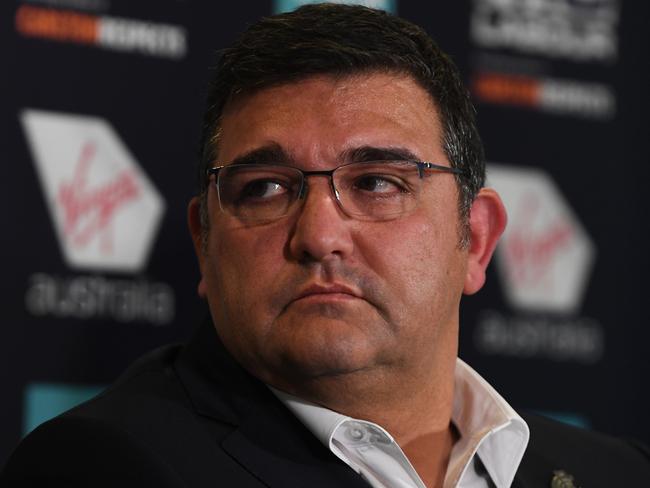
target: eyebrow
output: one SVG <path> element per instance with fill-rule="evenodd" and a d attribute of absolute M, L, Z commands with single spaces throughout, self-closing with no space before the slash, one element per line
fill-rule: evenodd
<path fill-rule="evenodd" d="M 352 148 L 347 150 L 342 153 L 340 158 L 342 161 L 357 162 L 377 161 L 388 160 L 421 160 L 415 153 L 404 147 L 388 147 L 360 146 L 362 147 Z"/>
<path fill-rule="evenodd" d="M 254 149 L 235 158 L 228 164 L 293 164 L 294 160 L 278 143 L 271 143 L 264 146 Z"/>
<path fill-rule="evenodd" d="M 409 149 L 402 147 L 379 147 L 366 145 L 345 150 L 338 156 L 339 164 L 350 162 L 359 162 L 393 160 L 421 160 L 418 156 Z M 229 164 L 280 164 L 295 165 L 295 159 L 285 150 L 279 144 L 274 142 L 249 151 L 233 159 Z"/>

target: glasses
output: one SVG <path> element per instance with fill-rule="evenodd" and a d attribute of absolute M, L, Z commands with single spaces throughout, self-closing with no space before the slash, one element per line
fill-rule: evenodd
<path fill-rule="evenodd" d="M 350 162 L 330 170 L 306 171 L 291 166 L 271 164 L 236 164 L 217 166 L 207 170 L 208 178 L 214 177 L 221 210 L 247 223 L 264 223 L 279 219 L 291 213 L 301 206 L 308 192 L 307 177 L 320 176 L 329 178 L 331 189 L 340 208 L 349 216 L 360 220 L 375 221 L 391 220 L 405 215 L 417 208 L 425 177 L 438 173 L 463 174 L 462 170 L 427 162 L 409 160 Z"/>

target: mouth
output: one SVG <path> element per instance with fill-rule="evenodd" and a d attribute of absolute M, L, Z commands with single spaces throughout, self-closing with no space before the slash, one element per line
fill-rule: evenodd
<path fill-rule="evenodd" d="M 325 284 L 323 285 L 311 285 L 301 290 L 293 301 L 294 303 L 298 302 L 305 303 L 326 303 L 341 302 L 358 299 L 362 298 L 361 293 L 353 288 L 345 285 L 337 284 Z"/>

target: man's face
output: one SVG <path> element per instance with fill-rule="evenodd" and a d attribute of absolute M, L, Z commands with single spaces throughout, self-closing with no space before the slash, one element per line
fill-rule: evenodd
<path fill-rule="evenodd" d="M 253 374 L 274 385 L 327 375 L 358 374 L 425 368 L 442 349 L 455 355 L 459 303 L 466 275 L 467 252 L 459 247 L 458 194 L 454 176 L 442 173 L 424 179 L 419 206 L 412 213 L 390 221 L 376 222 L 360 221 L 346 215 L 337 204 L 326 177 L 308 177 L 308 195 L 299 211 L 270 223 L 251 225 L 221 211 L 213 182 L 207 198 L 210 226 L 206 245 L 198 251 L 202 275 L 200 290 L 206 295 L 218 333 L 228 350 Z M 216 166 L 246 157 L 254 152 L 275 155 L 276 163 L 293 165 L 305 170 L 327 170 L 348 162 L 357 148 L 375 154 L 409 152 L 421 160 L 450 166 L 441 145 L 442 134 L 437 110 L 426 92 L 407 76 L 371 74 L 338 79 L 321 76 L 258 91 L 230 102 L 223 115 Z"/>

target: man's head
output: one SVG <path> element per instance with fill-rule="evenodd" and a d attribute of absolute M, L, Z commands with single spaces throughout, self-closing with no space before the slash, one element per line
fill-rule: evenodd
<path fill-rule="evenodd" d="M 505 223 L 505 214 L 497 194 L 484 188 L 480 143 L 475 129 L 472 110 L 454 67 L 421 30 L 402 20 L 360 7 L 314 6 L 255 23 L 224 56 L 211 93 L 206 125 L 204 163 L 208 167 L 226 166 L 213 174 L 189 209 L 190 226 L 201 268 L 200 294 L 206 297 L 219 335 L 232 355 L 257 377 L 277 387 L 327 404 L 316 387 L 333 379 L 337 399 L 342 394 L 340 379 L 352 379 L 356 387 L 390 389 L 434 380 L 440 374 L 448 384 L 456 353 L 459 302 L 462 293 L 474 293 L 482 286 L 488 262 Z M 382 161 L 398 159 L 434 162 L 444 170 L 425 170 L 412 179 L 383 170 Z M 332 188 L 329 172 L 340 166 L 379 160 L 376 170 L 339 182 L 340 195 Z M 302 191 L 284 172 L 287 165 L 309 173 Z M 297 202 L 286 213 L 268 209 L 278 201 Z M 351 212 L 344 193 L 360 196 L 362 204 Z M 386 210 L 400 207 L 393 202 L 408 202 L 401 211 L 386 217 Z M 451 167 L 459 168 L 463 176 L 452 175 Z"/>
<path fill-rule="evenodd" d="M 456 67 L 421 28 L 405 20 L 382 11 L 356 6 L 321 4 L 304 6 L 293 12 L 262 19 L 246 30 L 230 48 L 224 49 L 209 91 L 202 140 L 202 151 L 199 175 L 201 193 L 204 194 L 207 184 L 206 171 L 218 158 L 220 123 L 224 108 L 231 99 L 251 94 L 258 90 L 272 86 L 296 81 L 315 75 L 326 75 L 340 77 L 373 72 L 408 75 L 422 87 L 435 103 L 442 129 L 442 145 L 451 165 L 462 170 L 463 175 L 456 178 L 459 184 L 459 210 L 461 214 L 461 245 L 468 245 L 467 218 L 472 201 L 485 181 L 485 170 L 482 145 L 476 127 L 474 110 Z M 204 211 L 203 224 L 206 229 L 209 224 Z"/>

